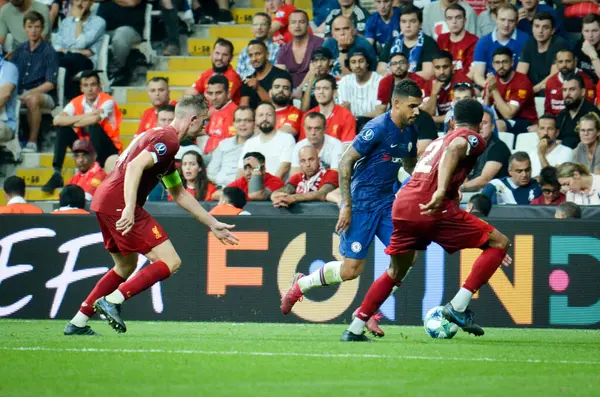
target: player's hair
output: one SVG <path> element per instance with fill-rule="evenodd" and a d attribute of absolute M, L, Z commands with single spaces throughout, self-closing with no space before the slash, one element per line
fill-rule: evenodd
<path fill-rule="evenodd" d="M 326 120 L 325 116 L 321 113 L 317 112 L 309 112 L 311 113 L 307 113 L 304 118 L 305 122 L 308 119 L 318 119 L 321 121 L 323 128 L 323 130 L 325 130 L 326 124 Z"/>
<path fill-rule="evenodd" d="M 365 58 L 367 65 L 367 67 L 368 71 L 371 67 L 371 62 L 368 56 L 367 55 L 366 51 L 361 48 L 353 48 L 348 51 L 348 52 L 347 56 L 345 60 L 345 64 L 346 68 L 350 69 L 350 59 L 355 56 L 361 56 Z"/>
<path fill-rule="evenodd" d="M 477 129 L 480 124 L 483 117 L 484 109 L 480 102 L 475 99 L 468 98 L 457 102 L 454 106 L 454 111 L 455 125 L 457 126 L 462 125 Z"/>
<path fill-rule="evenodd" d="M 164 82 L 168 85 L 169 84 L 169 80 L 168 77 L 160 76 L 155 76 L 148 80 L 147 84 L 159 82 Z"/>
<path fill-rule="evenodd" d="M 166 104 L 168 105 L 164 105 L 159 108 L 157 114 L 164 111 L 169 112 L 175 112 L 175 105 Z"/>
<path fill-rule="evenodd" d="M 517 10 L 516 6 L 509 2 L 504 2 L 503 4 L 499 5 L 496 9 L 496 15 L 498 15 L 501 10 L 511 10 L 515 13 L 518 14 L 518 10 Z"/>
<path fill-rule="evenodd" d="M 552 29 L 553 28 L 555 27 L 555 22 L 553 16 L 548 12 L 540 12 L 535 15 L 532 20 L 532 25 L 536 20 L 541 21 L 550 21 Z"/>
<path fill-rule="evenodd" d="M 80 71 L 79 77 L 79 81 L 81 81 L 84 79 L 90 78 L 93 77 L 95 78 L 98 84 L 101 84 L 101 79 L 100 81 L 99 73 L 95 70 L 88 69 L 81 72 Z"/>
<path fill-rule="evenodd" d="M 263 48 L 267 53 L 269 52 L 268 49 L 267 45 L 261 40 L 255 39 L 253 39 L 249 41 L 248 46 L 249 47 L 253 45 L 257 45 Z"/>
<path fill-rule="evenodd" d="M 191 113 L 196 115 L 208 110 L 208 106 L 203 95 L 184 95 L 177 104 L 175 108 L 175 116 L 178 118 L 182 118 L 186 116 Z"/>
<path fill-rule="evenodd" d="M 544 113 L 543 115 L 539 117 L 538 121 L 541 120 L 545 119 L 546 120 L 553 120 L 555 123 L 556 125 L 556 117 L 552 114 L 548 113 Z"/>
<path fill-rule="evenodd" d="M 432 61 L 434 61 L 440 59 L 446 59 L 450 61 L 451 64 L 453 61 L 453 57 L 451 53 L 447 51 L 443 50 L 438 50 L 433 56 Z"/>
<path fill-rule="evenodd" d="M 597 131 L 600 131 L 600 118 L 597 114 L 593 112 L 589 112 L 580 118 L 574 131 L 578 134 L 580 130 L 582 122 L 585 121 L 590 121 L 594 122 L 594 125 Z M 600 140 L 600 133 L 597 137 L 597 140 Z"/>
<path fill-rule="evenodd" d="M 249 157 L 253 157 L 257 159 L 261 165 L 264 165 L 266 160 L 263 154 L 259 152 L 247 152 L 244 156 L 243 158 L 244 160 L 248 158 Z"/>
<path fill-rule="evenodd" d="M 552 186 L 556 188 L 560 189 L 561 186 L 558 180 L 557 169 L 552 166 L 548 166 L 541 169 L 539 177 L 539 182 L 541 186 L 548 185 Z"/>
<path fill-rule="evenodd" d="M 471 205 L 471 212 L 476 211 L 486 217 L 488 216 L 490 212 L 492 207 L 492 203 L 490 199 L 486 195 L 480 194 L 476 194 L 470 198 L 469 202 Z"/>
<path fill-rule="evenodd" d="M 389 55 L 388 62 L 391 62 L 391 59 L 397 56 L 400 56 L 408 60 L 408 58 L 404 53 L 400 52 L 394 52 Z"/>
<path fill-rule="evenodd" d="M 296 9 L 290 13 L 290 15 L 295 13 L 298 14 L 303 14 L 308 22 L 310 19 L 308 15 L 304 10 L 300 9 Z"/>
<path fill-rule="evenodd" d="M 565 201 L 558 206 L 556 212 L 561 213 L 568 219 L 582 219 L 582 212 L 581 208 L 578 204 L 571 202 Z"/>
<path fill-rule="evenodd" d="M 400 19 L 403 15 L 416 14 L 419 22 L 421 25 L 423 22 L 423 15 L 421 9 L 420 9 L 412 4 L 407 4 L 400 9 Z"/>
<path fill-rule="evenodd" d="M 560 164 L 557 168 L 557 178 L 565 178 L 572 177 L 576 171 L 581 175 L 591 175 L 589 169 L 584 165 L 580 163 L 568 162 Z"/>
<path fill-rule="evenodd" d="M 3 185 L 3 188 L 6 193 L 12 196 L 18 196 L 25 197 L 25 187 L 26 187 L 24 179 L 20 177 L 16 176 L 11 176 L 6 178 Z"/>
<path fill-rule="evenodd" d="M 213 47 L 213 50 L 217 45 L 221 46 L 226 47 L 229 49 L 231 55 L 233 56 L 234 52 L 234 46 L 232 42 L 230 41 L 219 37 L 216 41 Z"/>
<path fill-rule="evenodd" d="M 258 12 L 253 16 L 252 20 L 257 17 L 262 17 L 266 19 L 268 27 L 270 27 L 272 23 L 272 20 L 270 15 L 264 12 Z"/>
<path fill-rule="evenodd" d="M 84 190 L 80 186 L 73 184 L 71 184 L 64 187 L 61 191 L 59 197 L 59 206 L 63 207 L 67 206 L 77 208 L 84 209 L 86 203 Z"/>
<path fill-rule="evenodd" d="M 269 101 L 261 101 L 256 107 L 255 109 L 258 109 L 258 107 L 263 106 L 268 106 L 272 108 L 275 113 L 276 111 L 275 106 Z"/>
<path fill-rule="evenodd" d="M 36 11 L 28 11 L 23 18 L 23 26 L 25 26 L 28 21 L 32 23 L 39 22 L 37 21 L 41 22 L 41 25 L 43 29 L 45 25 L 45 21 L 44 18 L 42 14 Z"/>
<path fill-rule="evenodd" d="M 333 90 L 336 90 L 337 88 L 337 82 L 335 78 L 329 74 L 325 74 L 327 75 L 317 77 L 314 84 L 315 84 L 321 81 L 325 81 L 323 80 L 330 82 Z"/>
<path fill-rule="evenodd" d="M 418 98 L 422 98 L 422 92 L 418 85 L 413 81 L 409 79 L 406 79 L 401 81 L 394 85 L 392 96 L 392 100 L 411 97 Z"/>
<path fill-rule="evenodd" d="M 227 199 L 228 203 L 239 209 L 243 209 L 247 202 L 246 195 L 242 189 L 235 187 L 225 187 L 222 192 L 223 197 Z"/>
<path fill-rule="evenodd" d="M 563 86 L 567 81 L 577 81 L 580 89 L 586 88 L 582 78 L 579 74 L 574 72 L 571 72 L 564 76 L 563 82 Z"/>
<path fill-rule="evenodd" d="M 508 47 L 500 46 L 500 47 L 496 49 L 493 53 L 493 55 L 492 59 L 496 57 L 501 55 L 504 56 L 508 56 L 511 60 L 513 57 L 513 52 Z"/>
<path fill-rule="evenodd" d="M 355 30 L 356 28 L 356 26 L 352 18 L 347 17 L 340 14 L 334 18 L 331 24 L 332 29 L 336 20 L 340 19 L 344 19 L 348 21 L 349 21 L 351 28 Z"/>
<path fill-rule="evenodd" d="M 563 48 L 558 50 L 557 51 L 555 55 L 555 59 L 556 59 L 559 53 L 567 53 L 571 54 L 571 55 L 574 59 L 576 58 L 574 53 L 571 49 L 567 48 Z"/>
<path fill-rule="evenodd" d="M 508 162 L 510 168 L 511 166 L 513 161 L 522 162 L 527 161 L 532 162 L 528 153 L 523 151 L 518 151 L 510 155 Z"/>
<path fill-rule="evenodd" d="M 196 200 L 200 201 L 204 201 L 208 187 L 208 179 L 206 167 L 202 156 L 197 152 L 193 150 L 189 150 L 183 154 L 178 170 L 184 187 L 189 187 L 194 189 L 194 196 Z M 198 174 L 192 186 L 187 186 L 187 182 L 184 178 L 182 168 L 183 162 L 183 158 L 189 155 L 190 156 L 194 156 L 197 163 L 200 169 Z"/>
<path fill-rule="evenodd" d="M 229 92 L 229 81 L 224 75 L 218 74 L 214 74 L 216 75 L 211 76 L 208 81 L 208 85 L 223 85 L 225 92 Z"/>
<path fill-rule="evenodd" d="M 254 110 L 249 106 L 239 106 L 234 112 L 234 121 L 236 114 L 240 111 L 250 111 L 252 115 L 253 120 L 255 115 Z"/>
<path fill-rule="evenodd" d="M 445 16 L 449 9 L 450 10 L 455 10 L 460 11 L 465 19 L 466 19 L 466 11 L 464 7 L 457 3 L 455 3 L 448 6 L 445 11 Z"/>
<path fill-rule="evenodd" d="M 288 81 L 289 82 L 292 89 L 294 88 L 293 84 L 293 80 L 290 74 L 286 73 L 278 76 L 273 79 L 273 83 L 276 81 L 274 80 L 283 79 L 284 79 Z"/>
<path fill-rule="evenodd" d="M 592 14 L 588 14 L 582 18 L 582 25 L 594 23 L 595 22 L 599 24 L 600 26 L 600 15 Z"/>

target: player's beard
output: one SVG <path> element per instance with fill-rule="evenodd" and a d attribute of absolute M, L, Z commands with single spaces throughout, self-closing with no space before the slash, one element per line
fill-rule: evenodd
<path fill-rule="evenodd" d="M 214 64 L 214 61 L 212 64 L 213 71 L 216 73 L 222 74 L 226 72 L 229 66 L 230 65 L 227 65 L 219 67 Z"/>
<path fill-rule="evenodd" d="M 583 98 L 580 98 L 576 100 L 569 100 L 568 98 L 564 100 L 564 102 L 565 108 L 568 110 L 576 110 L 581 104 L 583 100 Z"/>
<path fill-rule="evenodd" d="M 266 134 L 270 133 L 273 131 L 274 127 L 274 125 L 267 121 L 265 121 L 258 125 L 260 131 Z"/>
<path fill-rule="evenodd" d="M 259 65 L 255 67 L 254 66 L 255 72 L 260 72 L 264 70 L 266 66 L 266 62 L 261 65 Z"/>
<path fill-rule="evenodd" d="M 282 94 L 279 94 L 275 95 L 271 98 L 274 104 L 281 107 L 287 106 L 289 104 L 290 98 L 287 97 Z"/>

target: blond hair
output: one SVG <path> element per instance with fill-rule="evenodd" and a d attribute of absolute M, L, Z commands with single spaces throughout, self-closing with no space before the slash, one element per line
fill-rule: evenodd
<path fill-rule="evenodd" d="M 589 175 L 591 174 L 588 168 L 584 165 L 580 163 L 569 162 L 565 162 L 557 167 L 557 178 L 565 178 L 572 177 L 576 171 L 581 175 Z"/>
<path fill-rule="evenodd" d="M 597 131 L 600 131 L 600 116 L 599 116 L 594 112 L 590 112 L 581 117 L 581 118 L 577 124 L 575 131 L 578 135 L 580 130 L 582 122 L 585 121 L 590 121 L 594 122 L 595 127 Z M 600 133 L 597 138 L 598 139 L 600 139 Z"/>

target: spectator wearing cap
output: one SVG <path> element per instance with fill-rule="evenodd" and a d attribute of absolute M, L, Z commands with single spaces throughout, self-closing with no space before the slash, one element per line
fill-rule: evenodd
<path fill-rule="evenodd" d="M 285 186 L 282 179 L 267 172 L 265 165 L 265 156 L 258 152 L 246 152 L 243 157 L 243 176 L 231 183 L 226 187 L 236 187 L 242 190 L 246 195 L 247 200 L 260 201 L 270 200 L 272 192 L 276 191 Z"/>
<path fill-rule="evenodd" d="M 157 76 L 150 79 L 147 84 L 147 91 L 150 102 L 152 106 L 144 111 L 141 117 L 139 125 L 136 134 L 137 135 L 157 126 L 158 116 L 159 109 L 170 104 L 173 105 L 177 102 L 170 100 L 170 92 L 168 78 Z"/>
<path fill-rule="evenodd" d="M 80 186 L 73 184 L 69 184 L 61 190 L 59 197 L 59 208 L 51 212 L 51 214 L 56 215 L 91 214 L 85 209 L 86 199 L 86 194 Z"/>
<path fill-rule="evenodd" d="M 377 56 L 373 47 L 368 40 L 361 36 L 358 36 L 354 26 L 349 18 L 344 16 L 337 16 L 332 23 L 332 36 L 326 39 L 323 46 L 331 51 L 334 60 L 332 69 L 334 77 L 340 77 L 350 73 L 346 65 L 347 55 L 350 50 L 361 49 L 368 56 L 371 67 L 371 71 L 375 71 L 377 63 Z"/>
<path fill-rule="evenodd" d="M 324 32 L 326 36 L 332 35 L 334 30 L 333 25 L 334 20 L 339 16 L 343 16 L 349 19 L 356 30 L 361 36 L 365 34 L 366 26 L 366 22 L 370 15 L 367 10 L 359 5 L 357 0 L 338 0 L 339 8 L 332 10 L 328 16 L 324 24 Z"/>
<path fill-rule="evenodd" d="M 365 38 L 380 52 L 388 41 L 392 40 L 400 34 L 400 28 L 399 24 L 400 16 L 400 8 L 393 6 L 393 0 L 376 0 L 375 3 L 376 13 L 373 14 L 368 18 L 366 23 Z"/>
<path fill-rule="evenodd" d="M 27 108 L 27 122 L 29 129 L 28 141 L 23 149 L 23 152 L 35 153 L 39 150 L 37 144 L 42 115 L 42 109 L 52 110 L 57 103 L 56 88 L 58 76 L 59 60 L 58 55 L 50 43 L 43 39 L 42 34 L 45 22 L 43 16 L 35 11 L 29 11 L 23 19 L 23 25 L 29 40 L 19 45 L 15 50 L 12 57 L 12 61 L 17 67 L 19 71 L 19 78 L 18 91 L 22 105 Z"/>
<path fill-rule="evenodd" d="M 465 26 L 467 31 L 473 34 L 476 34 L 476 20 L 477 16 L 475 12 L 467 2 L 455 0 L 442 0 L 430 3 L 423 9 L 423 30 L 425 34 L 431 37 L 436 41 L 439 35 L 448 31 L 448 26 L 445 13 L 450 5 L 458 5 L 462 7 L 465 13 Z"/>
<path fill-rule="evenodd" d="M 11 34 L 14 38 L 15 46 L 17 46 L 28 41 L 28 37 L 24 28 L 24 16 L 31 11 L 34 11 L 41 15 L 44 22 L 41 34 L 43 38 L 48 38 L 51 30 L 49 10 L 48 6 L 37 1 L 31 0 L 13 0 L 1 8 L 0 15 L 0 44 L 4 47 L 7 34 Z M 5 52 L 10 53 L 14 48 L 5 48 Z"/>
<path fill-rule="evenodd" d="M 446 115 L 452 106 L 454 91 L 454 86 L 459 83 L 471 83 L 471 81 L 463 72 L 453 72 L 453 60 L 452 55 L 447 51 L 440 51 L 433 57 L 434 75 L 434 79 L 425 82 L 424 97 L 421 108 L 432 116 L 435 122 L 441 124 L 444 122 Z"/>
<path fill-rule="evenodd" d="M 582 219 L 582 211 L 580 206 L 572 202 L 567 201 L 560 204 L 557 208 L 554 217 L 556 219 Z"/>
<path fill-rule="evenodd" d="M 539 196 L 530 203 L 533 205 L 558 205 L 566 201 L 566 196 L 561 191 L 561 186 L 558 180 L 556 167 L 550 166 L 546 166 L 540 172 L 539 177 L 539 181 L 543 194 Z"/>
<path fill-rule="evenodd" d="M 539 175 L 542 169 L 549 166 L 555 166 L 565 162 L 569 162 L 573 160 L 573 149 L 562 145 L 557 139 L 559 131 L 556 127 L 556 120 L 554 116 L 550 115 L 543 115 L 538 122 L 537 133 L 539 138 L 539 142 L 537 148 L 528 152 L 531 161 L 532 171 L 532 177 L 535 178 Z"/>
<path fill-rule="evenodd" d="M 380 114 L 386 111 L 387 107 L 391 103 L 391 99 L 394 86 L 401 81 L 407 79 L 413 80 L 423 91 L 424 89 L 426 81 L 417 74 L 409 71 L 408 59 L 404 53 L 397 52 L 390 55 L 389 68 L 390 74 L 382 78 L 379 84 L 377 95 L 377 100 L 381 102 L 381 104 L 377 106 L 380 108 Z"/>
<path fill-rule="evenodd" d="M 276 129 L 279 131 L 288 133 L 295 137 L 299 134 L 301 127 L 302 112 L 299 109 L 292 105 L 292 79 L 285 77 L 279 77 L 274 80 L 271 90 L 269 92 L 272 104 L 275 106 L 276 114 Z"/>
<path fill-rule="evenodd" d="M 461 71 L 466 74 L 469 73 L 473 60 L 475 47 L 478 40 L 476 35 L 466 30 L 466 22 L 467 18 L 465 8 L 457 2 L 448 6 L 445 11 L 445 20 L 449 31 L 438 35 L 437 40 L 437 44 L 440 50 L 448 51 L 452 54 L 454 62 L 452 67 L 456 71 Z"/>
<path fill-rule="evenodd" d="M 14 139 L 17 134 L 16 128 L 18 115 L 16 113 L 17 103 L 18 99 L 17 94 L 17 89 L 19 82 L 19 71 L 15 64 L 3 59 L 0 63 L 1 72 L 0 77 L 0 144 L 5 144 Z M 15 139 L 16 144 L 14 148 L 10 147 L 15 151 L 15 159 L 21 150 L 17 140 Z M 2 57 L 1 48 L 0 50 L 0 58 Z"/>
<path fill-rule="evenodd" d="M 533 37 L 528 40 L 525 44 L 516 70 L 528 76 L 533 85 L 533 90 L 535 94 L 541 94 L 546 87 L 547 82 L 551 75 L 556 72 L 556 67 L 554 64 L 557 52 L 563 50 L 569 50 L 569 43 L 564 39 L 556 34 L 554 17 L 549 13 L 545 12 L 533 16 Z"/>
<path fill-rule="evenodd" d="M 269 32 L 272 22 L 271 18 L 267 13 L 259 12 L 254 15 L 252 22 L 252 32 L 254 39 L 263 42 L 267 48 L 269 62 L 273 65 L 277 63 L 278 55 L 280 48 L 279 44 L 275 43 L 270 39 Z M 249 46 L 247 46 L 239 53 L 236 70 L 241 79 L 247 78 L 255 73 L 255 69 L 251 62 L 248 52 Z"/>
<path fill-rule="evenodd" d="M 557 174 L 559 183 L 562 187 L 567 189 L 566 200 L 581 205 L 600 205 L 600 175 L 592 174 L 583 164 L 567 162 L 562 164 L 557 167 Z"/>
<path fill-rule="evenodd" d="M 338 85 L 338 102 L 353 113 L 356 118 L 370 119 L 378 115 L 376 108 L 380 103 L 377 97 L 377 92 L 382 76 L 375 72 L 373 72 L 366 53 L 361 49 L 353 48 L 348 53 L 347 66 L 351 73 L 342 77 Z"/>
<path fill-rule="evenodd" d="M 286 208 L 298 202 L 325 201 L 327 194 L 334 190 L 338 187 L 338 172 L 334 170 L 330 170 L 323 167 L 316 149 L 311 146 L 305 146 L 299 152 L 299 159 L 301 172 L 295 174 L 290 177 L 285 187 L 277 190 L 271 196 L 271 200 L 275 208 Z"/>
<path fill-rule="evenodd" d="M 301 110 L 305 112 L 318 105 L 314 93 L 316 79 L 328 75 L 332 74 L 333 56 L 330 50 L 323 47 L 319 47 L 312 52 L 309 70 L 300 86 L 303 91 L 296 90 L 294 97 L 301 95 Z"/>
<path fill-rule="evenodd" d="M 593 174 L 600 174 L 600 117 L 595 113 L 588 113 L 581 118 L 577 128 L 581 142 L 577 146 L 574 151 L 573 161 L 585 165 Z"/>
<path fill-rule="evenodd" d="M 487 185 L 483 188 L 482 193 L 492 200 L 492 204 L 511 204 L 528 205 L 537 197 L 542 194 L 539 184 L 536 180 L 531 178 L 531 162 L 529 157 L 526 152 L 515 152 L 509 159 L 509 176 L 498 179 L 494 179 Z"/>
<path fill-rule="evenodd" d="M 293 88 L 295 89 L 300 86 L 309 70 L 312 52 L 323 45 L 323 39 L 314 35 L 309 33 L 308 26 L 308 16 L 304 10 L 294 10 L 289 17 L 289 31 L 294 40 L 281 46 L 275 67 L 286 70 L 292 75 L 293 81 Z M 297 62 L 300 58 L 301 62 Z"/>
<path fill-rule="evenodd" d="M 248 215 L 252 215 L 243 209 L 247 202 L 246 193 L 238 187 L 226 187 L 223 191 L 218 204 L 209 211 L 210 214 L 214 216 L 225 216 Z"/>
<path fill-rule="evenodd" d="M 470 213 L 479 217 L 485 217 L 489 216 L 492 206 L 491 200 L 486 196 L 482 194 L 474 194 L 469 200 L 467 204 L 466 211 Z"/>
<path fill-rule="evenodd" d="M 426 35 L 421 28 L 422 26 L 423 18 L 421 10 L 410 4 L 405 6 L 401 9 L 400 22 L 400 35 L 394 39 L 387 42 L 379 58 L 379 64 L 377 67 L 379 74 L 386 75 L 387 64 L 391 54 L 398 52 L 402 53 L 406 56 L 409 66 L 409 72 L 414 72 L 424 79 L 427 80 L 433 77 L 433 70 L 432 57 L 438 50 L 437 44 L 431 37 Z"/>
<path fill-rule="evenodd" d="M 97 188 L 107 175 L 96 160 L 96 155 L 93 147 L 90 141 L 86 139 L 79 139 L 74 142 L 72 148 L 73 156 L 78 172 L 66 183 L 69 185 L 78 185 L 84 190 L 86 200 L 91 201 L 92 198 Z"/>
<path fill-rule="evenodd" d="M 206 97 L 212 106 L 209 110 L 210 118 L 206 128 L 206 132 L 209 138 L 204 148 L 204 155 L 213 152 L 221 141 L 235 135 L 234 120 L 234 112 L 238 107 L 229 97 L 229 83 L 226 77 L 221 75 L 214 75 L 209 79 L 206 90 Z"/>
<path fill-rule="evenodd" d="M 0 207 L 0 214 L 43 214 L 42 210 L 34 205 L 28 203 L 25 199 L 25 187 L 26 189 L 25 181 L 21 178 L 17 176 L 10 176 L 4 180 L 4 186 L 3 184 L 4 193 L 7 203 L 6 205 Z"/>

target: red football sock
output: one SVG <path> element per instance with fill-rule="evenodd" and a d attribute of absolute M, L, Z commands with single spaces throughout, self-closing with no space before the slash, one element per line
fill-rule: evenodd
<path fill-rule="evenodd" d="M 142 269 L 133 277 L 131 279 L 120 285 L 118 289 L 126 300 L 146 290 L 156 283 L 169 277 L 171 274 L 169 267 L 163 261 L 159 260 L 148 265 Z"/>
<path fill-rule="evenodd" d="M 117 289 L 119 285 L 126 280 L 120 276 L 112 268 L 99 280 L 92 291 L 85 300 L 80 307 L 80 312 L 91 318 L 94 314 L 94 310 L 93 305 L 96 300 L 111 293 Z"/>
<path fill-rule="evenodd" d="M 472 269 L 467 278 L 463 286 L 466 289 L 474 293 L 478 291 L 484 284 L 486 284 L 501 264 L 508 250 L 505 249 L 489 247 L 484 250 L 474 263 Z"/>
<path fill-rule="evenodd" d="M 390 277 L 386 270 L 371 286 L 368 291 L 356 315 L 360 319 L 366 322 L 379 308 L 390 295 L 394 287 L 401 284 Z"/>

